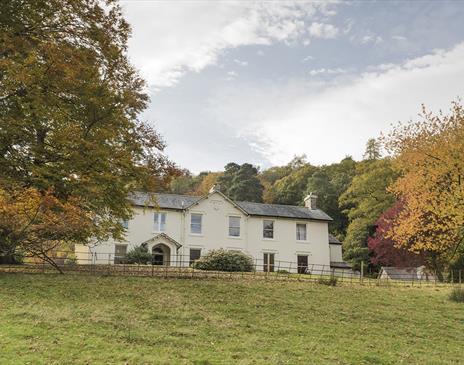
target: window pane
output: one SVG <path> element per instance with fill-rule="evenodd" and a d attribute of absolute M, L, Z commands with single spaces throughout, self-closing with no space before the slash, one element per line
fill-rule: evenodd
<path fill-rule="evenodd" d="M 201 254 L 201 249 L 190 249 L 190 265 L 192 265 L 192 263 L 200 258 Z"/>
<path fill-rule="evenodd" d="M 155 231 L 159 231 L 159 213 L 154 213 L 154 229 Z"/>
<path fill-rule="evenodd" d="M 273 228 L 274 222 L 269 220 L 264 220 L 263 223 L 263 237 L 266 238 L 273 238 L 273 234 L 274 230 Z"/>
<path fill-rule="evenodd" d="M 240 235 L 240 228 L 234 227 L 229 227 L 229 236 L 235 237 L 239 237 Z"/>
<path fill-rule="evenodd" d="M 197 234 L 201 234 L 202 232 L 202 215 L 200 214 L 192 214 L 191 217 L 191 233 Z"/>
<path fill-rule="evenodd" d="M 159 231 L 164 232 L 166 227 L 166 213 L 161 213 L 160 216 L 160 227 Z"/>
<path fill-rule="evenodd" d="M 305 241 L 306 239 L 306 224 L 297 224 L 296 227 L 296 239 L 301 241 Z"/>
<path fill-rule="evenodd" d="M 273 221 L 265 220 L 263 222 L 264 229 L 273 229 L 273 223 L 274 223 Z"/>
<path fill-rule="evenodd" d="M 229 236 L 238 237 L 240 236 L 240 217 L 229 217 Z"/>

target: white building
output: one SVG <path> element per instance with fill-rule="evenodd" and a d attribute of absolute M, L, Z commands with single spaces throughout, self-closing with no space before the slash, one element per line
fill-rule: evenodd
<path fill-rule="evenodd" d="M 272 271 L 283 270 L 292 272 L 319 271 L 323 267 L 326 272 L 332 267 L 339 269 L 344 265 L 342 258 L 342 244 L 328 233 L 328 225 L 332 220 L 327 214 L 316 208 L 316 196 L 310 195 L 304 200 L 305 207 L 245 202 L 234 202 L 214 187 L 207 196 L 201 197 L 170 194 L 158 194 L 134 193 L 130 198 L 134 208 L 133 218 L 126 224 L 126 236 L 124 241 L 108 241 L 92 247 L 76 245 L 76 255 L 79 263 L 118 263 L 130 249 L 144 244 L 153 255 L 153 263 L 158 265 L 185 266 L 210 250 L 219 248 L 241 251 L 251 256 L 255 261 L 258 270 Z"/>

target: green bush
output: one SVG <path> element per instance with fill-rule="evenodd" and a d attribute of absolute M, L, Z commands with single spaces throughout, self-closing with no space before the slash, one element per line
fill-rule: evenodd
<path fill-rule="evenodd" d="M 147 247 L 141 246 L 137 246 L 130 250 L 122 261 L 129 264 L 150 264 L 152 260 L 152 256 L 148 251 Z"/>
<path fill-rule="evenodd" d="M 65 258 L 64 263 L 64 264 L 69 266 L 73 266 L 77 265 L 77 258 L 75 254 L 70 254 Z"/>
<path fill-rule="evenodd" d="M 338 281 L 338 280 L 336 277 L 332 276 L 328 278 L 320 277 L 317 282 L 320 284 L 326 285 L 329 286 L 336 286 Z"/>
<path fill-rule="evenodd" d="M 13 265 L 22 264 L 24 259 L 24 257 L 21 253 L 17 252 L 13 252 L 13 253 L 4 254 L 0 254 L 0 265 L 3 264 L 8 264 Z"/>
<path fill-rule="evenodd" d="M 464 303 L 464 288 L 454 288 L 450 294 L 449 299 L 455 302 Z"/>
<path fill-rule="evenodd" d="M 194 263 L 194 268 L 202 270 L 236 272 L 249 272 L 254 271 L 254 265 L 251 257 L 241 252 L 235 251 L 227 251 L 223 249 L 209 251 L 206 255 L 203 256 Z"/>

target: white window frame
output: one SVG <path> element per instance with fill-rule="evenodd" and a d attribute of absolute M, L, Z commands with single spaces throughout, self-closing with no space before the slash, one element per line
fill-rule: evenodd
<path fill-rule="evenodd" d="M 274 240 L 275 238 L 275 221 L 270 219 L 264 219 L 263 221 L 262 234 L 262 238 L 265 240 Z M 265 222 L 272 222 L 272 237 L 265 237 L 265 230 L 266 232 L 265 226 Z M 269 231 L 269 229 L 266 230 Z"/>
<path fill-rule="evenodd" d="M 165 212 L 154 212 L 153 218 L 154 232 L 160 233 L 162 232 L 166 232 L 167 217 L 167 213 Z M 160 217 L 164 216 L 164 222 L 164 226 L 162 226 L 162 221 L 163 219 Z M 156 221 L 155 219 L 156 215 L 158 217 Z"/>
<path fill-rule="evenodd" d="M 203 235 L 203 214 L 201 213 L 191 213 L 190 216 L 190 234 L 199 236 Z M 200 232 L 193 232 L 192 229 L 192 225 L 193 225 L 192 221 L 194 216 L 199 216 L 200 218 L 200 223 L 199 228 L 200 226 Z"/>
<path fill-rule="evenodd" d="M 232 216 L 228 216 L 228 237 L 235 238 L 240 238 L 241 236 L 241 217 L 239 216 L 230 215 Z M 231 223 L 231 219 L 238 219 L 238 226 L 232 226 Z M 238 235 L 231 235 L 231 229 L 235 229 L 233 228 L 237 229 L 238 227 Z"/>
<path fill-rule="evenodd" d="M 305 223 L 297 222 L 295 226 L 296 232 L 296 241 L 301 242 L 307 242 L 308 240 L 308 225 Z M 298 236 L 299 233 L 298 228 L 299 225 L 301 225 L 305 227 L 304 235 L 304 239 L 300 239 Z"/>

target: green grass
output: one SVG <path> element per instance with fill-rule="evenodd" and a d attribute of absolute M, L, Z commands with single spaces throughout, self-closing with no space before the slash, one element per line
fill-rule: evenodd
<path fill-rule="evenodd" d="M 463 364 L 464 304 L 448 301 L 450 288 L 421 288 L 334 287 L 300 282 L 232 281 L 222 280 L 171 280 L 129 277 L 93 277 L 73 275 L 44 275 L 0 274 L 0 364 L 255 364 Z"/>

